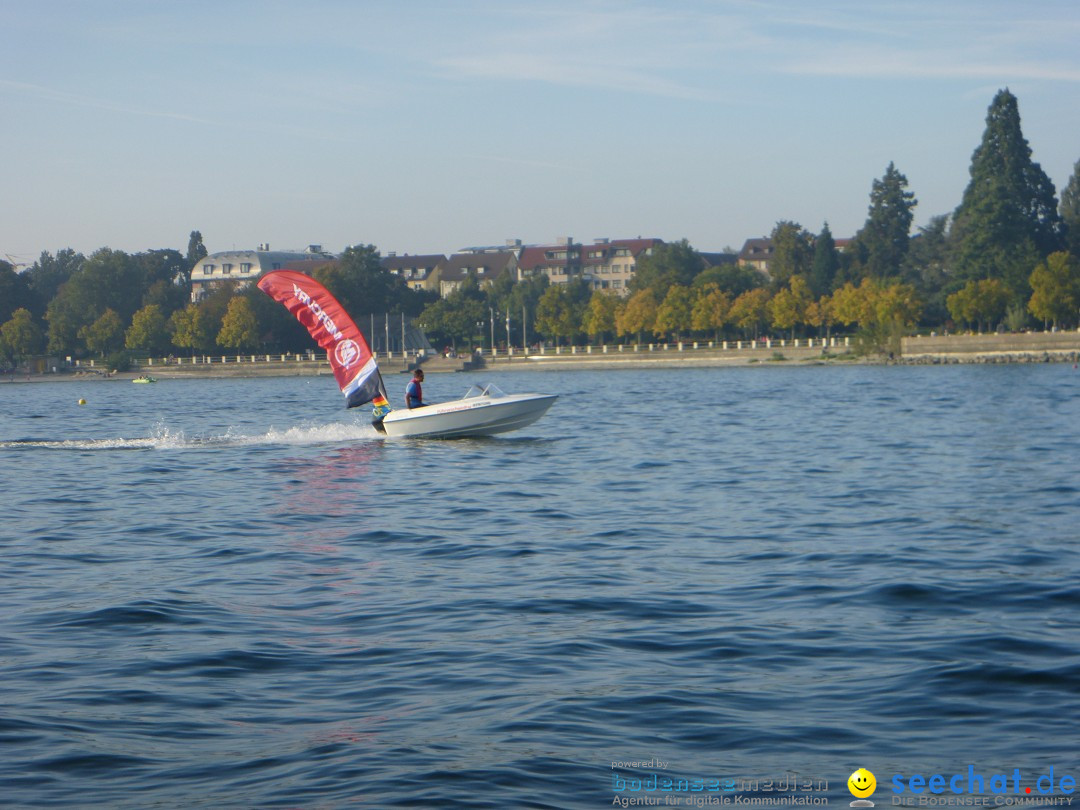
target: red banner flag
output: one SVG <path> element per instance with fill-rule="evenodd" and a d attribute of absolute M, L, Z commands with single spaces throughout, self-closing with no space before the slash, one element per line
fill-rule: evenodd
<path fill-rule="evenodd" d="M 263 275 L 258 282 L 258 287 L 286 307 L 309 332 L 321 348 L 327 352 L 333 372 L 349 408 L 373 402 L 377 410 L 384 408 L 389 411 L 385 388 L 373 355 L 361 332 L 338 301 L 319 283 L 309 276 L 290 270 L 274 270 Z"/>

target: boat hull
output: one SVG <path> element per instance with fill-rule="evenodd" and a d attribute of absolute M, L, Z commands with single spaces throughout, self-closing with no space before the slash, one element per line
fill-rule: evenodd
<path fill-rule="evenodd" d="M 496 397 L 473 397 L 406 410 L 393 411 L 382 420 L 382 427 L 388 437 L 450 438 L 494 435 L 519 429 L 535 422 L 545 414 L 557 398 L 557 395 L 519 394 Z"/>

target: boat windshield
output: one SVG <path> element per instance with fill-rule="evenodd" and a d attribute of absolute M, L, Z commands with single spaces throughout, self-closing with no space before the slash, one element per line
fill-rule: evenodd
<path fill-rule="evenodd" d="M 487 384 L 482 387 L 477 385 L 470 386 L 463 399 L 482 397 L 497 398 L 506 397 L 505 393 L 494 384 Z"/>

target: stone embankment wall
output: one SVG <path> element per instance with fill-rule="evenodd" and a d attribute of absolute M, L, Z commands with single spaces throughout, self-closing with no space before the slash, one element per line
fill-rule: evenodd
<path fill-rule="evenodd" d="M 902 339 L 902 363 L 962 363 L 1043 362 L 1080 362 L 1080 331 L 1063 332 L 1040 332 L 1009 334 L 927 336 L 906 337 Z"/>

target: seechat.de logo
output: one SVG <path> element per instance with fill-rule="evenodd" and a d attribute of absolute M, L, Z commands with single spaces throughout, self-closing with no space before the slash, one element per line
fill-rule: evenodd
<path fill-rule="evenodd" d="M 350 339 L 346 339 L 339 342 L 335 348 L 335 356 L 340 366 L 348 368 L 354 364 L 359 358 L 361 353 L 358 344 L 354 341 Z"/>
<path fill-rule="evenodd" d="M 847 783 L 849 791 L 857 799 L 850 803 L 849 807 L 875 807 L 874 803 L 868 799 L 876 789 L 877 783 L 874 774 L 868 770 L 861 767 L 852 773 Z"/>

